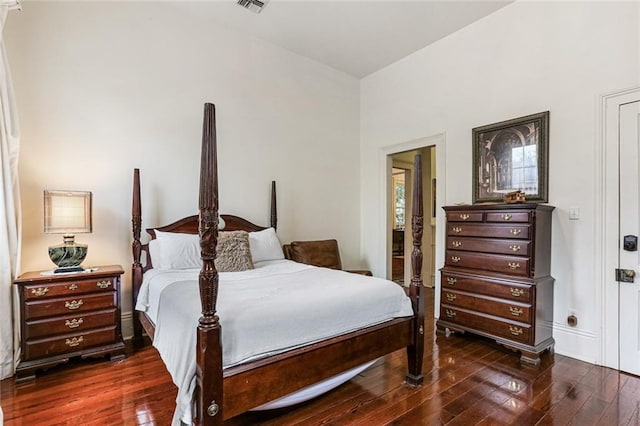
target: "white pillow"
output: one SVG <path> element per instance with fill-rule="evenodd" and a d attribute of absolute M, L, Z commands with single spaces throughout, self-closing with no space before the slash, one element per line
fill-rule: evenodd
<path fill-rule="evenodd" d="M 284 255 L 281 244 L 273 228 L 268 228 L 264 230 L 255 232 L 249 232 L 249 240 L 252 259 L 254 263 L 271 260 L 279 260 L 284 259 Z"/>
<path fill-rule="evenodd" d="M 149 248 L 154 268 L 159 269 L 182 269 L 201 268 L 202 264 L 199 239 L 199 235 L 195 234 L 174 233 L 158 231 L 156 229 L 156 239 L 149 242 Z"/>

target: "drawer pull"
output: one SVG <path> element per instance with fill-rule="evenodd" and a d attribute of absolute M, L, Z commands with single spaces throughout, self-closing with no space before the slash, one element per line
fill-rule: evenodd
<path fill-rule="evenodd" d="M 68 286 L 68 289 L 72 291 L 76 290 L 78 287 L 79 286 L 75 283 L 72 283 L 72 284 Z"/>
<path fill-rule="evenodd" d="M 512 296 L 517 297 L 519 297 L 523 295 L 524 294 L 524 290 L 523 289 L 515 288 L 510 288 L 510 292 Z"/>
<path fill-rule="evenodd" d="M 455 285 L 457 283 L 457 279 L 453 277 L 447 277 L 447 283 L 450 285 Z"/>
<path fill-rule="evenodd" d="M 510 262 L 509 261 L 508 266 L 511 270 L 514 270 L 520 268 L 520 264 L 515 262 Z"/>
<path fill-rule="evenodd" d="M 70 347 L 72 347 L 79 346 L 82 342 L 83 344 L 83 336 L 79 336 L 81 337 L 74 337 L 70 339 L 66 339 L 65 342 L 66 345 Z"/>
<path fill-rule="evenodd" d="M 463 242 L 454 240 L 453 242 L 452 240 L 452 245 L 457 248 L 461 246 Z"/>
<path fill-rule="evenodd" d="M 458 233 L 462 232 L 462 228 L 460 227 L 453 227 L 452 230 L 454 233 Z"/>
<path fill-rule="evenodd" d="M 521 250 L 521 246 L 517 245 L 510 245 L 509 247 L 513 252 L 517 252 Z"/>
<path fill-rule="evenodd" d="M 522 335 L 523 333 L 523 329 L 518 327 L 510 326 L 509 325 L 509 330 L 512 335 L 517 336 Z"/>
<path fill-rule="evenodd" d="M 460 214 L 460 216 L 459 216 L 461 220 L 465 220 L 469 219 L 470 215 L 469 217 L 469 214 Z"/>
<path fill-rule="evenodd" d="M 107 288 L 111 285 L 111 281 L 105 280 L 104 281 L 100 281 L 96 284 L 98 288 L 102 289 L 106 289 Z"/>
<path fill-rule="evenodd" d="M 460 257 L 456 256 L 452 256 L 451 259 L 452 262 L 454 263 L 458 263 L 460 261 Z"/>
<path fill-rule="evenodd" d="M 514 236 L 517 236 L 522 232 L 521 229 L 513 228 L 515 229 L 510 229 L 510 233 Z"/>
<path fill-rule="evenodd" d="M 47 287 L 40 287 L 36 289 L 32 289 L 32 294 L 38 297 L 46 295 L 49 290 L 49 288 Z"/>
<path fill-rule="evenodd" d="M 81 300 L 79 300 L 77 301 L 74 300 L 70 302 L 66 301 L 64 306 L 70 310 L 74 310 L 78 309 L 83 305 L 83 301 Z"/>
<path fill-rule="evenodd" d="M 456 300 L 457 296 L 455 294 L 447 293 L 446 292 L 446 297 L 449 302 L 452 302 Z"/>
<path fill-rule="evenodd" d="M 502 217 L 503 220 L 507 221 L 511 219 L 512 217 L 512 215 L 510 214 L 503 214 Z"/>
<path fill-rule="evenodd" d="M 76 328 L 78 328 L 83 322 L 83 318 L 76 319 L 74 318 L 75 319 L 65 321 L 65 326 L 66 326 L 71 329 Z"/>
<path fill-rule="evenodd" d="M 519 316 L 523 314 L 523 309 L 511 306 L 510 305 L 510 310 L 511 314 L 515 316 Z"/>
<path fill-rule="evenodd" d="M 445 309 L 445 313 L 447 317 L 452 318 L 456 316 L 456 312 L 452 310 L 447 309 L 446 311 Z"/>

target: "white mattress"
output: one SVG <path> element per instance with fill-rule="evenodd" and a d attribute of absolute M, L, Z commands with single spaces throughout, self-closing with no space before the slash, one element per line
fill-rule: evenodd
<path fill-rule="evenodd" d="M 395 318 L 413 315 L 410 301 L 401 287 L 387 280 L 305 265 L 285 260 L 258 263 L 255 270 L 220 274 L 217 310 L 222 329 L 223 364 L 225 368 L 346 333 Z M 136 309 L 145 311 L 156 324 L 154 343 L 179 389 L 174 423 L 188 419 L 195 382 L 195 348 L 197 322 L 201 309 L 197 282 L 198 270 L 164 271 L 151 270 L 145 274 Z"/>

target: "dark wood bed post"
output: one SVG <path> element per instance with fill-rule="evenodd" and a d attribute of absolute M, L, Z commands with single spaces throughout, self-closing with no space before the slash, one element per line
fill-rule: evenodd
<path fill-rule="evenodd" d="M 223 408 L 223 386 L 221 328 L 216 311 L 216 306 L 218 291 L 218 273 L 215 267 L 216 248 L 218 233 L 218 192 L 215 105 L 206 103 L 204 109 L 199 198 L 199 230 L 201 253 L 203 264 L 199 277 L 199 285 L 202 311 L 197 330 L 196 367 L 196 415 L 195 424 L 200 425 L 221 425 L 224 419 Z"/>
<path fill-rule="evenodd" d="M 143 274 L 141 260 L 141 251 L 142 245 L 140 240 L 141 234 L 141 221 L 142 223 L 141 210 L 140 185 L 139 169 L 135 167 L 134 171 L 132 209 L 132 221 L 133 237 L 132 250 L 133 254 L 132 275 L 132 300 L 133 304 L 132 308 L 133 316 L 133 343 L 137 345 L 142 342 L 142 326 L 136 314 L 135 308 Z"/>
<path fill-rule="evenodd" d="M 413 327 L 414 331 L 413 344 L 407 347 L 408 367 L 408 373 L 406 377 L 407 384 L 414 386 L 422 385 L 423 379 L 422 369 L 424 346 L 424 302 L 422 299 L 422 289 L 423 285 L 422 274 L 422 268 L 423 256 L 421 248 L 422 244 L 423 228 L 424 223 L 423 214 L 423 200 L 422 167 L 421 155 L 416 155 L 415 160 L 412 204 L 412 232 L 413 248 L 411 260 L 412 276 L 409 289 L 409 293 L 415 314 Z"/>
<path fill-rule="evenodd" d="M 277 214 L 276 191 L 276 180 L 272 181 L 271 194 L 271 207 L 270 226 L 274 228 L 275 229 L 277 229 Z"/>

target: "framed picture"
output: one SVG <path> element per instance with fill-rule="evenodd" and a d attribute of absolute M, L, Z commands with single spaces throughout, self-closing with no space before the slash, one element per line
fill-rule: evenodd
<path fill-rule="evenodd" d="M 526 201 L 548 202 L 548 155 L 549 111 L 474 128 L 472 132 L 473 138 L 473 203 L 502 202 L 507 193 L 519 190 L 525 193 Z"/>

